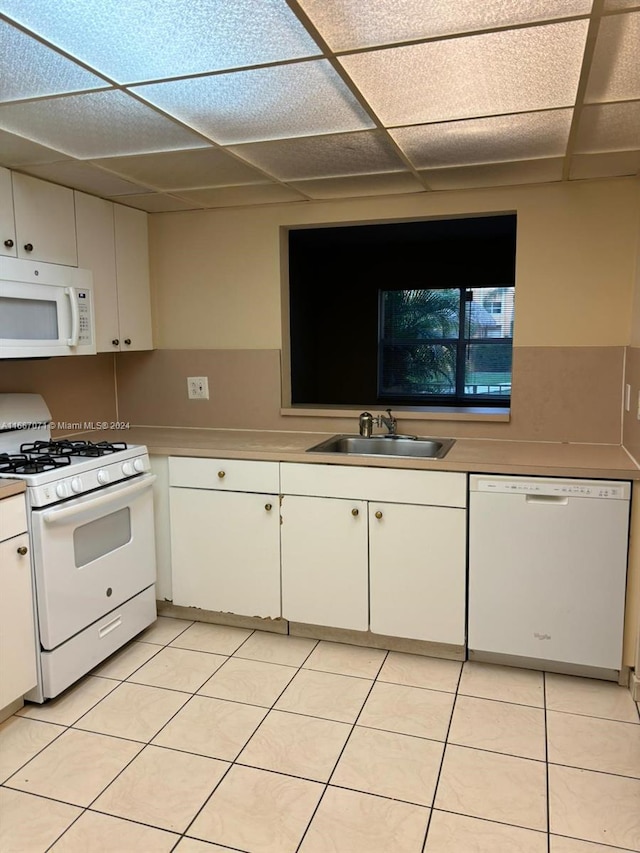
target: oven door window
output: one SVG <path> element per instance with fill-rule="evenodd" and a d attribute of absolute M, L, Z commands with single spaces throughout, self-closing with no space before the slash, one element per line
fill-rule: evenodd
<path fill-rule="evenodd" d="M 73 536 L 74 540 L 74 556 L 76 568 L 81 568 L 127 544 L 131 539 L 131 515 L 129 506 L 75 528 Z"/>

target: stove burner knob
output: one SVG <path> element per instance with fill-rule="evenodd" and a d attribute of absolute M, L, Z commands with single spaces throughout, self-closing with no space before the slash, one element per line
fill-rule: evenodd
<path fill-rule="evenodd" d="M 131 461 L 123 462 L 122 468 L 122 472 L 124 476 L 130 477 L 135 473 L 135 469 L 133 464 Z"/>
<path fill-rule="evenodd" d="M 66 483 L 62 482 L 56 485 L 55 491 L 57 496 L 61 498 L 66 497 L 68 493 Z"/>
<path fill-rule="evenodd" d="M 133 463 L 134 469 L 138 472 L 143 472 L 145 469 L 144 461 L 141 459 L 135 459 Z"/>
<path fill-rule="evenodd" d="M 104 485 L 108 483 L 110 479 L 109 472 L 101 468 L 97 473 L 97 480 L 99 484 Z"/>
<path fill-rule="evenodd" d="M 72 479 L 71 484 L 71 488 L 74 493 L 78 493 L 81 492 L 82 488 L 82 484 L 80 479 L 76 477 Z"/>

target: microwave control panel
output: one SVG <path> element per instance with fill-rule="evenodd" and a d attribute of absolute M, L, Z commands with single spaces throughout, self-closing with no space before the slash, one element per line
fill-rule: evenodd
<path fill-rule="evenodd" d="M 79 335 L 78 340 L 79 344 L 91 344 L 91 295 L 89 291 L 83 290 L 77 291 L 78 301 L 79 329 Z"/>

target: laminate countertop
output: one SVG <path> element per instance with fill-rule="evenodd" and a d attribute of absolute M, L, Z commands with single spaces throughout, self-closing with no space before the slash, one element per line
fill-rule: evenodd
<path fill-rule="evenodd" d="M 150 455 L 185 456 L 367 466 L 478 473 L 607 479 L 640 480 L 640 468 L 621 445 L 581 444 L 542 442 L 503 441 L 485 439 L 458 439 L 443 460 L 390 457 L 347 456 L 335 453 L 306 453 L 307 449 L 329 438 L 331 433 L 287 432 L 138 426 L 120 430 L 96 431 L 75 436 L 97 441 L 108 440 L 147 445 Z"/>
<path fill-rule="evenodd" d="M 18 480 L 1 479 L 0 482 L 0 500 L 19 494 L 25 491 L 25 482 Z"/>

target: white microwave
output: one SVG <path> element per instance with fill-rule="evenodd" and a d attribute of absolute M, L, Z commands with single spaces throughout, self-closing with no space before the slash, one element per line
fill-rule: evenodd
<path fill-rule="evenodd" d="M 95 324 L 92 285 L 92 273 L 88 270 L 11 258 L 0 257 L 0 359 L 12 359 L 96 354 Z"/>

